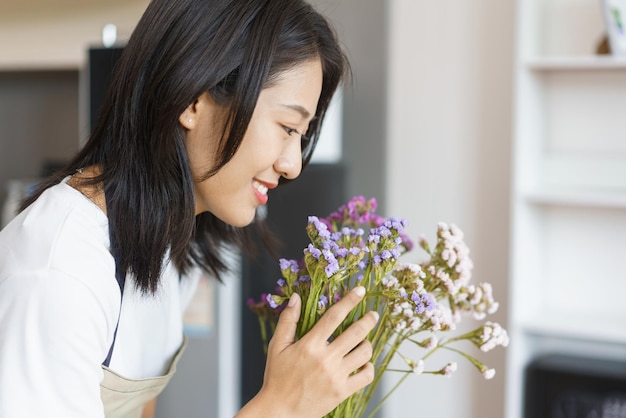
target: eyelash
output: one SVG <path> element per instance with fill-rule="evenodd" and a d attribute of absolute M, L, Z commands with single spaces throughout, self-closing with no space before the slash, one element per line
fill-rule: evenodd
<path fill-rule="evenodd" d="M 301 139 L 301 145 L 303 152 L 310 146 L 311 140 L 308 136 L 305 135 L 300 133 L 297 129 L 292 128 L 282 125 L 283 128 L 287 133 L 290 137 L 293 133 L 300 135 Z"/>
<path fill-rule="evenodd" d="M 289 135 L 293 135 L 291 134 L 295 133 L 302 136 L 298 130 L 285 126 L 283 126 L 283 128 L 287 133 Z"/>

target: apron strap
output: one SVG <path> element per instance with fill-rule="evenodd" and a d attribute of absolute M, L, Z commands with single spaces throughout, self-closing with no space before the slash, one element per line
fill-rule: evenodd
<path fill-rule="evenodd" d="M 114 333 L 113 340 L 107 356 L 102 365 L 108 367 L 110 363 L 115 343 L 117 331 L 119 326 L 119 322 L 121 314 L 122 303 L 124 288 L 125 284 L 126 274 L 119 272 L 122 271 L 118 268 L 116 268 L 116 279 L 120 288 L 120 315 L 118 315 L 118 319 Z"/>

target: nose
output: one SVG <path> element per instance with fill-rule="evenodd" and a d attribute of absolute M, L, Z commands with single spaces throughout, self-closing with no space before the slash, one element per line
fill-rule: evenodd
<path fill-rule="evenodd" d="M 274 169 L 283 177 L 290 180 L 297 178 L 301 172 L 302 168 L 302 160 L 301 141 L 299 137 L 297 137 L 287 143 L 283 151 L 276 160 L 274 164 Z"/>

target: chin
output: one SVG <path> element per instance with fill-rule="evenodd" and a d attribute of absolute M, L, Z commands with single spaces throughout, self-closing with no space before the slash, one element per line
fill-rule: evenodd
<path fill-rule="evenodd" d="M 255 213 L 253 210 L 250 215 L 244 214 L 237 214 L 231 213 L 230 216 L 218 217 L 218 218 L 227 224 L 236 227 L 242 228 L 247 226 L 253 223 L 255 219 Z"/>

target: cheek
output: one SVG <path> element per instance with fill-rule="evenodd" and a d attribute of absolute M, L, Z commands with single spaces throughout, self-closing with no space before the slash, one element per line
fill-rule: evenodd
<path fill-rule="evenodd" d="M 215 146 L 211 146 L 215 143 L 206 135 L 197 134 L 195 137 L 190 140 L 186 141 L 186 146 L 187 154 L 194 177 L 203 177 L 215 164 L 217 160 Z"/>
<path fill-rule="evenodd" d="M 257 129 L 247 133 L 242 143 L 238 152 L 242 158 L 248 160 L 247 164 L 254 166 L 271 164 L 281 153 L 283 145 L 286 143 L 278 134 L 270 129 L 261 130 Z"/>

